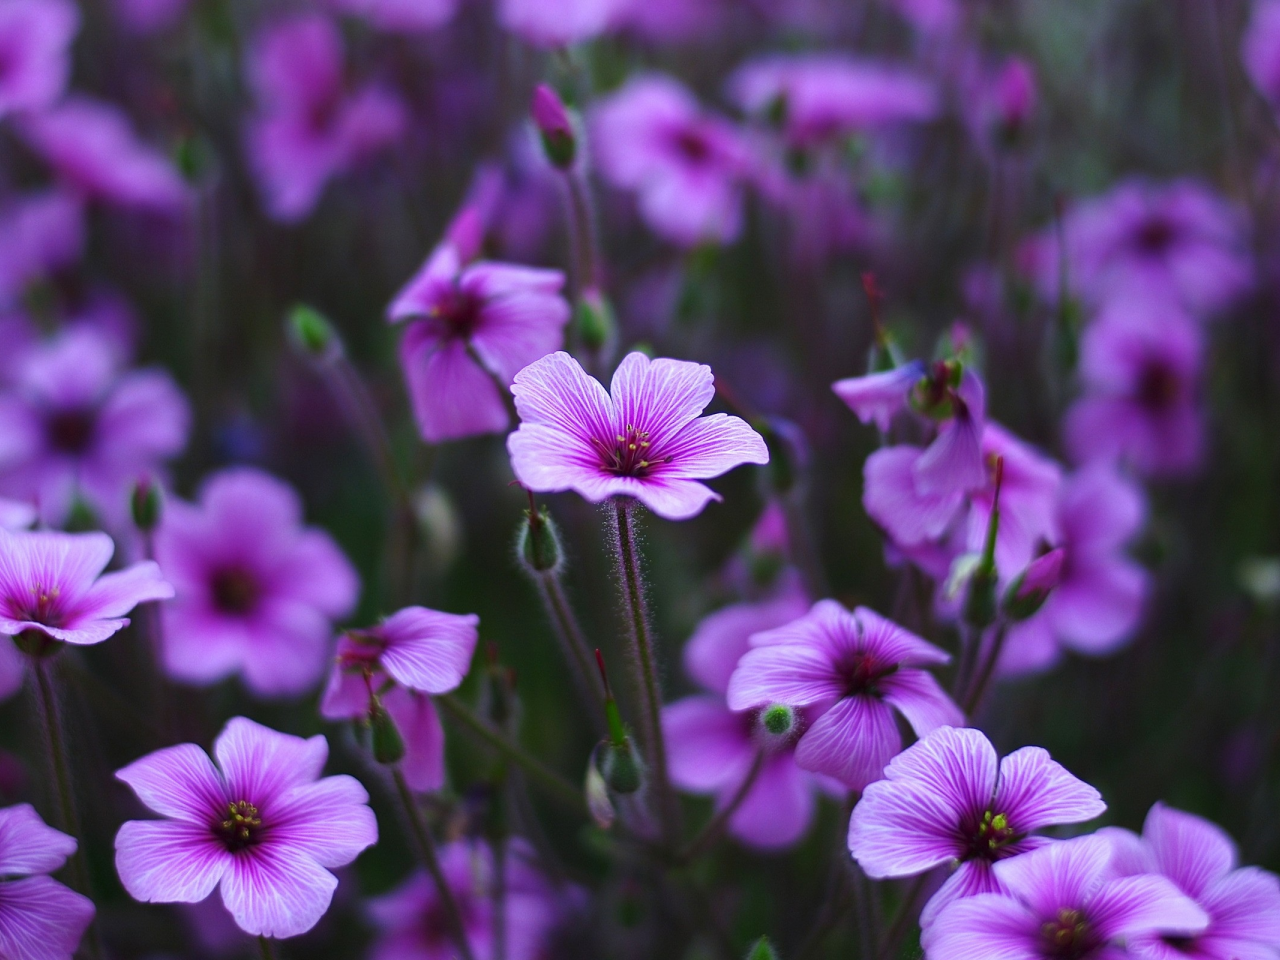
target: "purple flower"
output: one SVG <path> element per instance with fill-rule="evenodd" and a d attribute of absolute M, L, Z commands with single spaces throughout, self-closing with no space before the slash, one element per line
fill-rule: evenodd
<path fill-rule="evenodd" d="M 1139 622 L 1150 579 L 1145 570 L 1126 555 L 1125 548 L 1143 526 L 1147 509 L 1142 490 L 1105 465 L 1086 468 L 1063 482 L 1056 510 L 1057 546 L 1062 553 L 1061 579 L 1039 611 L 1025 622 L 1010 627 L 999 670 L 1006 675 L 1047 668 L 1055 662 L 1063 649 L 1096 657 L 1113 652 L 1129 638 Z"/>
<path fill-rule="evenodd" d="M 921 361 L 915 361 L 891 370 L 843 379 L 832 384 L 832 389 L 855 413 L 864 425 L 874 421 L 881 433 L 887 433 L 894 415 L 907 408 L 910 393 L 925 375 L 925 366 Z"/>
<path fill-rule="evenodd" d="M 622 0 L 499 0 L 498 19 L 504 28 L 518 35 L 529 44 L 547 48 L 564 47 L 593 38 L 610 28 L 617 12 L 623 4 Z"/>
<path fill-rule="evenodd" d="M 247 468 L 232 468 L 214 475 L 203 484 L 199 505 L 169 501 L 155 541 L 159 563 L 176 588 L 176 597 L 165 609 L 165 665 L 172 676 L 188 683 L 210 684 L 238 672 L 253 693 L 263 696 L 302 694 L 320 679 L 329 655 L 333 621 L 349 614 L 360 591 L 357 575 L 332 539 L 321 530 L 302 526 L 302 505 L 290 486 L 262 472 Z"/>
<path fill-rule="evenodd" d="M 700 513 L 709 501 L 721 498 L 699 481 L 720 475 L 743 463 L 764 464 L 770 459 L 763 438 L 742 419 L 724 414 L 699 416 L 714 394 L 714 378 L 708 366 L 670 359 L 651 360 L 637 351 L 626 356 L 615 371 L 609 393 L 569 355 L 558 351 L 519 371 L 512 387 L 521 424 L 506 440 L 513 470 L 524 487 L 537 492 L 572 490 L 596 504 L 614 496 L 634 497 L 658 515 L 671 520 L 686 519 Z"/>
<path fill-rule="evenodd" d="M 1242 41 L 1241 53 L 1247 73 L 1260 93 L 1275 107 L 1280 105 L 1280 2 L 1276 0 L 1261 0 L 1253 5 L 1253 13 Z"/>
<path fill-rule="evenodd" d="M 217 768 L 198 745 L 182 744 L 151 753 L 116 773 L 148 808 L 168 819 L 126 822 L 116 836 L 116 869 L 128 893 L 140 902 L 201 902 L 220 885 L 223 904 L 246 933 L 274 938 L 292 937 L 312 928 L 328 908 L 338 880 L 329 870 L 347 864 L 378 839 L 377 825 L 364 788 L 350 776 L 320 777 L 329 751 L 323 735 L 307 739 L 281 734 L 240 716 L 230 720 L 213 745 Z"/>
<path fill-rule="evenodd" d="M 373 629 L 347 632 L 339 642 L 337 656 L 321 705 L 321 715 L 331 719 L 361 719 L 369 717 L 372 695 L 376 693 L 402 735 L 407 750 L 400 766 L 410 787 L 421 792 L 441 789 L 445 779 L 443 730 L 429 694 L 443 694 L 455 689 L 466 675 L 476 646 L 479 617 L 473 614 L 455 615 L 419 607 L 409 607 L 397 612 Z"/>
<path fill-rule="evenodd" d="M 1099 816 L 1106 808 L 1097 790 L 1071 775 L 1040 747 L 1023 747 L 999 761 L 990 741 L 979 730 L 945 727 L 930 734 L 894 759 L 884 771 L 884 779 L 869 786 L 852 814 L 848 837 L 849 849 L 864 871 L 873 878 L 914 876 L 948 863 L 956 868 L 923 911 L 922 922 L 927 927 L 944 907 L 956 899 L 1008 889 L 992 869 L 995 864 L 1052 842 L 1032 833 L 1052 825 L 1083 822 Z"/>
<path fill-rule="evenodd" d="M 33 149 L 44 158 L 69 185 L 87 196 L 122 206 L 175 215 L 185 209 L 189 196 L 188 188 L 175 168 L 163 155 L 137 138 L 127 117 L 118 107 L 81 95 L 67 97 L 50 111 L 22 117 L 20 131 Z"/>
<path fill-rule="evenodd" d="M 70 71 L 70 45 L 79 27 L 79 14 L 77 6 L 68 0 L 10 0 L 0 5 L 0 61 L 5 65 L 0 75 L 0 116 L 23 111 L 38 111 L 52 106 L 64 92 Z"/>
<path fill-rule="evenodd" d="M 559 271 L 480 261 L 464 267 L 462 247 L 446 238 L 388 307 L 388 317 L 392 322 L 415 318 L 406 330 L 400 346 L 400 358 L 421 435 L 430 443 L 507 430 L 509 413 L 501 391 L 521 369 L 560 347 L 571 310 L 561 294 L 565 276 Z"/>
<path fill-rule="evenodd" d="M 82 254 L 85 237 L 84 209 L 79 199 L 65 190 L 54 189 L 23 195 L 8 204 L 0 217 L 0 306 L 19 305 L 31 282 L 47 279 L 54 273 L 77 262 Z"/>
<path fill-rule="evenodd" d="M 257 99 L 257 110 L 245 134 L 250 161 L 271 216 L 284 222 L 300 221 L 312 211 L 329 180 L 348 171 L 361 160 L 398 140 L 406 125 L 405 108 L 396 94 L 374 83 L 348 94 L 344 86 L 342 37 L 331 21 L 320 14 L 304 14 L 285 20 L 263 31 L 254 41 L 247 62 L 248 79 Z"/>
<path fill-rule="evenodd" d="M 71 960 L 95 913 L 92 901 L 56 882 L 48 874 L 57 871 L 76 848 L 75 839 L 45 825 L 31 805 L 24 804 L 0 809 L 0 893 L 0 956 L 24 960 Z"/>
<path fill-rule="evenodd" d="M 981 148 L 1016 148 L 1025 140 L 1037 103 L 1036 77 L 1032 65 L 1022 57 L 1014 56 L 1007 59 L 997 68 L 984 64 L 974 64 L 970 76 L 964 78 L 964 96 L 961 105 L 976 140 Z"/>
<path fill-rule="evenodd" d="M 334 9 L 364 18 L 377 29 L 390 32 L 417 33 L 435 30 L 445 25 L 454 17 L 459 5 L 459 0 L 329 0 Z"/>
<path fill-rule="evenodd" d="M 381 932 L 369 955 L 370 960 L 453 960 L 457 953 L 448 918 L 433 882 L 425 872 L 417 872 L 389 894 L 369 901 L 368 911 Z M 534 960 L 545 955 L 548 936 L 558 921 L 562 910 L 547 879 L 533 866 L 533 850 L 518 837 L 508 843 L 505 860 L 503 913 L 506 926 L 506 955 L 509 960 Z M 439 850 L 442 871 L 458 905 L 472 952 L 478 957 L 493 956 L 494 864 L 491 845 L 456 840 Z"/>
<path fill-rule="evenodd" d="M 743 220 L 743 183 L 748 167 L 748 155 L 740 134 L 727 120 L 705 113 L 692 94 L 674 78 L 649 72 L 630 79 L 622 89 L 600 101 L 591 112 L 589 130 L 601 176 L 613 186 L 636 193 L 641 215 L 651 229 L 676 244 L 689 247 L 705 242 L 731 243 L 740 234 Z"/>
<path fill-rule="evenodd" d="M 940 726 L 964 724 L 964 716 L 924 667 L 949 663 L 950 655 L 863 606 L 851 613 L 832 599 L 817 602 L 807 615 L 779 628 L 755 634 L 751 639 L 752 649 L 742 657 L 730 680 L 727 699 L 730 708 L 737 711 L 778 703 L 797 708 L 812 708 L 813 720 L 798 741 L 794 758 L 801 768 L 830 776 L 855 791 L 880 778 L 885 766 L 903 747 L 893 710 L 897 709 L 920 737 Z"/>
<path fill-rule="evenodd" d="M 1068 411 L 1064 425 L 1065 442 L 1076 462 L 1101 460 L 1125 462 L 1144 475 L 1174 475 L 1189 472 L 1199 464 L 1203 452 L 1204 428 L 1197 397 L 1204 347 L 1200 329 L 1179 308 L 1125 298 L 1112 302 L 1086 331 L 1081 344 L 1080 370 L 1085 394 Z"/>
<path fill-rule="evenodd" d="M 75 497 L 82 497 L 112 525 L 121 525 L 127 516 L 127 493 L 140 473 L 160 472 L 164 461 L 178 454 L 185 445 L 190 416 L 187 403 L 167 373 L 159 370 L 119 371 L 119 347 L 95 327 L 87 324 L 72 327 L 25 356 L 18 382 L 9 394 L 0 396 L 0 493 L 37 504 L 46 523 L 59 524 L 67 517 Z"/>
<path fill-rule="evenodd" d="M 1065 841 L 996 864 L 993 869 L 1006 894 L 986 893 L 952 902 L 923 932 L 922 943 L 930 960 L 990 960 L 995 957 L 1023 960 L 1116 960 L 1133 955 L 1119 945 L 1155 932 L 1188 937 L 1204 929 L 1207 919 L 1205 913 L 1165 878 L 1154 875 L 1118 877 L 1109 869 L 1113 845 L 1105 836 L 1093 835 Z"/>
<path fill-rule="evenodd" d="M 1256 867 L 1238 868 L 1238 853 L 1235 843 L 1220 827 L 1199 817 L 1156 803 L 1148 813 L 1141 838 L 1118 828 L 1104 830 L 1117 846 L 1112 868 L 1125 875 L 1158 874 L 1173 882 L 1182 893 L 1196 902 L 1210 918 L 1208 927 L 1193 937 L 1164 936 L 1148 931 L 1129 940 L 1129 955 L 1146 960 L 1273 960 L 1280 952 L 1280 882 L 1274 874 Z"/>

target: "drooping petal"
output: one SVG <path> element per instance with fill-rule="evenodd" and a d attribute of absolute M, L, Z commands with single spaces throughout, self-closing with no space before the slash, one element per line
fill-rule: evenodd
<path fill-rule="evenodd" d="M 937 437 L 913 463 L 912 472 L 917 495 L 924 497 L 935 497 L 978 489 L 987 483 L 987 474 L 980 443 L 982 424 L 967 414 L 960 414 L 942 429 Z"/>
<path fill-rule="evenodd" d="M 456 615 L 419 607 L 408 607 L 390 616 L 376 631 L 387 644 L 379 660 L 386 673 L 406 687 L 433 694 L 442 694 L 455 689 L 466 675 L 477 642 L 479 618 L 476 614 Z"/>
<path fill-rule="evenodd" d="M 939 537 L 955 522 L 964 495 L 956 491 L 948 491 L 935 495 L 924 495 L 917 490 L 913 472 L 914 465 L 920 454 L 919 448 L 909 446 L 886 447 L 870 455 L 864 463 L 863 505 L 869 515 L 900 545 L 911 547 Z"/>
<path fill-rule="evenodd" d="M 198 824 L 181 821 L 129 821 L 122 825 L 115 839 L 117 872 L 125 888 L 134 899 L 145 902 L 200 902 L 208 896 L 236 859 L 215 836 L 210 823 Z"/>
<path fill-rule="evenodd" d="M 796 748 L 796 761 L 801 768 L 833 777 L 853 790 L 861 790 L 882 776 L 885 766 L 901 749 L 901 739 L 890 708 L 878 699 L 867 696 L 855 696 L 842 699 L 820 717 L 801 737 Z"/>
<path fill-rule="evenodd" d="M 57 870 L 76 849 L 77 844 L 74 838 L 46 825 L 30 804 L 20 804 L 0 810 L 0 875 L 10 877 L 25 876 L 38 873 L 51 873 Z"/>
<path fill-rule="evenodd" d="M 429 696 L 396 687 L 384 696 L 383 703 L 399 730 L 405 744 L 405 754 L 400 763 L 400 768 L 410 789 L 420 792 L 438 791 L 444 786 L 446 777 L 445 758 L 445 738 L 436 707 Z"/>
<path fill-rule="evenodd" d="M 1107 808 L 1096 788 L 1075 777 L 1059 764 L 1043 748 L 1027 746 L 1009 754 L 1001 762 L 994 806 L 997 813 L 1005 813 L 1016 830 L 1021 834 L 1052 825 L 1084 822 L 1101 815 Z"/>
<path fill-rule="evenodd" d="M 221 887 L 223 903 L 242 930 L 253 935 L 279 939 L 300 935 L 313 927 L 328 909 L 338 880 L 303 851 L 289 846 L 264 844 L 250 848 L 232 860 Z"/>
<path fill-rule="evenodd" d="M 277 732 L 243 717 L 234 717 L 228 722 L 214 743 L 214 754 L 227 782 L 228 794 L 235 801 L 246 800 L 262 808 L 293 787 L 316 780 L 320 775 L 328 756 L 328 745 L 324 736 L 319 735 L 306 739 Z"/>
<path fill-rule="evenodd" d="M 671 462 L 662 467 L 661 476 L 696 479 L 716 477 L 742 464 L 765 464 L 769 462 L 769 452 L 761 435 L 742 419 L 724 414 L 716 414 L 691 421 L 659 449 L 660 456 L 672 458 Z"/>
<path fill-rule="evenodd" d="M 955 901 L 923 931 L 921 942 L 930 960 L 1043 960 L 1040 944 L 1040 920 L 1015 899 L 997 894 L 984 894 Z"/>
<path fill-rule="evenodd" d="M 732 712 L 716 697 L 696 696 L 683 699 L 663 707 L 661 719 L 663 735 L 667 746 L 669 771 L 672 782 L 681 789 L 693 792 L 712 792 L 720 789 L 730 782 L 739 783 L 751 763 L 755 748 L 743 715 Z"/>
<path fill-rule="evenodd" d="M 338 720 L 352 719 L 367 716 L 369 711 L 369 699 L 368 687 L 361 671 L 353 669 L 345 669 L 336 662 L 332 667 L 320 705 L 320 714 L 327 719 Z M 375 674 L 372 685 L 376 691 L 385 678 L 380 674 Z"/>
<path fill-rule="evenodd" d="M 269 842 L 274 857 L 277 846 L 294 849 L 313 859 L 323 867 L 332 868 L 345 865 L 378 840 L 377 820 L 368 805 L 369 794 L 354 777 L 339 775 L 293 787 L 263 812 L 269 821 Z"/>
<path fill-rule="evenodd" d="M 965 718 L 961 710 L 942 689 L 932 674 L 922 670 L 904 668 L 880 679 L 877 683 L 884 701 L 899 711 L 908 721 L 918 736 L 922 737 L 943 726 L 962 726 Z"/>
<path fill-rule="evenodd" d="M 665 452 L 672 441 L 690 422 L 700 415 L 714 395 L 714 379 L 710 366 L 667 358 L 651 359 L 641 352 L 632 352 L 623 358 L 613 375 L 610 392 L 619 427 L 625 430 L 631 428 L 648 432 L 653 450 Z"/>
<path fill-rule="evenodd" d="M 882 433 L 887 433 L 894 415 L 906 407 L 907 399 L 911 390 L 924 374 L 924 365 L 916 361 L 893 370 L 840 380 L 832 384 L 832 388 L 839 398 L 847 404 L 864 425 L 874 421 Z"/>
<path fill-rule="evenodd" d="M 441 341 L 420 336 L 425 321 L 417 321 L 408 328 L 401 343 L 401 361 L 419 430 L 424 439 L 433 443 L 481 434 L 505 431 L 509 425 L 508 411 L 493 379 L 469 354 L 465 341 L 456 337 Z"/>
<path fill-rule="evenodd" d="M 1158 872 L 1174 881 L 1183 892 L 1197 901 L 1206 895 L 1212 885 L 1235 868 L 1237 860 L 1236 844 L 1222 828 L 1204 819 L 1157 802 L 1150 810 L 1144 823 L 1143 838 L 1150 846 Z"/>
<path fill-rule="evenodd" d="M 193 744 L 180 744 L 150 753 L 116 772 L 116 777 L 129 785 L 144 804 L 156 813 L 192 824 L 208 825 L 222 812 L 228 800 L 226 788 L 205 751 Z"/>
<path fill-rule="evenodd" d="M 66 960 L 76 952 L 83 936 L 94 916 L 94 906 L 90 900 L 46 876 L 38 876 L 0 884 L 0 956 L 24 960 Z"/>
<path fill-rule="evenodd" d="M 1209 923 L 1209 916 L 1199 905 L 1179 891 L 1171 881 L 1160 875 L 1124 877 L 1106 881 L 1097 889 L 1088 906 L 1088 916 L 1099 936 L 1107 940 L 1123 939 L 1147 933 L 1158 933 L 1176 936 L 1190 936 L 1203 931 Z"/>

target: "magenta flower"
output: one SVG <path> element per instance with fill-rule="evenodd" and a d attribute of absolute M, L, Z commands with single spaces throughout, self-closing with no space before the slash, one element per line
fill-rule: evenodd
<path fill-rule="evenodd" d="M 0 895 L 0 956 L 24 960 L 71 960 L 95 914 L 94 905 L 87 898 L 68 889 L 48 876 L 59 869 L 76 848 L 75 839 L 47 826 L 29 804 L 0 809 Z"/>
<path fill-rule="evenodd" d="M 1242 40 L 1241 54 L 1248 75 L 1260 93 L 1275 107 L 1280 105 L 1280 3 L 1275 0 L 1262 0 L 1253 5 L 1252 17 Z"/>
<path fill-rule="evenodd" d="M 832 384 L 832 388 L 839 398 L 846 403 L 864 425 L 874 422 L 882 433 L 887 433 L 895 415 L 908 407 L 910 393 L 927 373 L 922 361 L 914 361 L 891 370 L 843 379 Z"/>
<path fill-rule="evenodd" d="M 1208 919 L 1203 910 L 1165 878 L 1151 875 L 1116 878 L 1109 867 L 1113 846 L 1106 836 L 1093 835 L 1051 844 L 1042 849 L 997 863 L 994 868 L 999 884 L 1010 893 L 985 893 L 952 902 L 923 932 L 922 944 L 930 960 L 990 960 L 995 957 L 1025 960 L 1116 960 L 1133 955 L 1120 946 L 1152 933 L 1191 937 L 1205 928 Z"/>
<path fill-rule="evenodd" d="M 1122 461 L 1144 475 L 1174 475 L 1189 472 L 1199 464 L 1204 447 L 1204 426 L 1197 398 L 1204 348 L 1201 331 L 1181 310 L 1124 299 L 1113 302 L 1088 328 L 1082 340 L 1080 366 L 1085 395 L 1068 410 L 1064 426 L 1066 444 L 1076 462 Z"/>
<path fill-rule="evenodd" d="M 53 105 L 64 92 L 70 71 L 70 45 L 79 27 L 79 14 L 77 6 L 68 0 L 9 0 L 0 6 L 0 60 L 6 65 L 0 77 L 0 116 L 17 112 L 42 110 Z"/>
<path fill-rule="evenodd" d="M 330 0 L 330 4 L 334 9 L 361 17 L 377 29 L 390 32 L 405 33 L 418 33 L 436 30 L 452 20 L 459 6 L 459 0 Z"/>
<path fill-rule="evenodd" d="M 400 344 L 400 358 L 421 435 L 430 443 L 507 430 L 510 417 L 501 390 L 511 383 L 518 371 L 560 347 L 571 310 L 561 294 L 565 276 L 559 271 L 480 261 L 464 266 L 465 247 L 447 237 L 388 307 L 388 319 L 394 322 L 413 318 Z"/>
<path fill-rule="evenodd" d="M 589 119 L 591 140 L 602 177 L 613 186 L 636 193 L 641 215 L 650 228 L 672 242 L 689 248 L 704 242 L 731 243 L 741 233 L 743 218 L 743 185 L 750 161 L 740 132 L 724 119 L 705 113 L 692 94 L 676 80 L 653 72 L 633 77 L 625 86 L 596 104 Z"/>
<path fill-rule="evenodd" d="M 626 0 L 500 0 L 497 13 L 499 21 L 504 28 L 518 35 L 529 44 L 539 47 L 550 48 L 564 47 L 593 38 L 610 28 L 617 12 L 626 4 Z"/>
<path fill-rule="evenodd" d="M 186 401 L 167 373 L 159 370 L 119 371 L 119 349 L 106 335 L 89 325 L 79 325 L 36 348 L 25 357 L 15 389 L 0 398 L 0 493 L 37 504 L 43 519 L 49 524 L 62 524 L 79 495 L 111 525 L 119 526 L 127 519 L 127 493 L 140 473 L 161 473 L 163 462 L 179 453 L 185 445 L 190 416 Z"/>
<path fill-rule="evenodd" d="M 770 459 L 763 438 L 742 419 L 724 414 L 699 416 L 714 394 L 714 378 L 708 366 L 670 359 L 653 360 L 636 351 L 626 356 L 615 371 L 609 393 L 569 355 L 558 351 L 519 371 L 512 387 L 521 424 L 506 440 L 513 470 L 524 487 L 537 492 L 572 490 L 595 504 L 616 496 L 634 497 L 659 516 L 676 521 L 698 515 L 709 501 L 721 498 L 699 481 L 720 475 L 743 463 L 764 464 Z"/>
<path fill-rule="evenodd" d="M 157 558 L 176 589 L 175 599 L 165 607 L 165 665 L 171 676 L 188 683 L 210 684 L 238 672 L 252 692 L 261 696 L 289 696 L 309 690 L 321 677 L 329 655 L 333 621 L 351 613 L 360 587 L 355 571 L 332 539 L 323 531 L 302 526 L 302 507 L 296 494 L 287 484 L 252 468 L 233 468 L 215 474 L 204 483 L 198 506 L 171 500 L 156 536 Z"/>
<path fill-rule="evenodd" d="M 377 825 L 364 788 L 350 776 L 320 777 L 329 751 L 323 735 L 305 739 L 275 732 L 240 716 L 230 720 L 213 745 L 217 768 L 198 745 L 182 744 L 151 753 L 117 772 L 147 807 L 168 819 L 126 822 L 116 836 L 116 869 L 129 895 L 142 902 L 201 902 L 220 885 L 222 902 L 240 927 L 251 934 L 281 939 L 305 933 L 326 913 L 338 880 L 329 870 L 349 863 L 378 839 Z"/>
<path fill-rule="evenodd" d="M 855 791 L 880 778 L 886 765 L 903 747 L 893 710 L 901 713 L 919 737 L 943 725 L 963 725 L 964 716 L 924 667 L 949 663 L 950 655 L 863 606 L 851 613 L 833 600 L 821 600 L 806 615 L 778 628 L 753 635 L 750 650 L 742 657 L 730 680 L 727 697 L 729 708 L 739 711 L 778 703 L 812 710 L 813 720 L 796 743 L 795 760 L 802 769 L 828 775 Z"/>
<path fill-rule="evenodd" d="M 992 865 L 1053 842 L 1033 833 L 1052 825 L 1083 822 L 1099 816 L 1106 808 L 1097 790 L 1068 773 L 1040 747 L 1023 747 L 999 761 L 990 741 L 978 730 L 944 727 L 933 732 L 894 759 L 884 771 L 884 779 L 868 786 L 851 817 L 848 838 L 849 849 L 867 875 L 876 878 L 914 876 L 950 863 L 955 869 L 925 908 L 921 922 L 927 927 L 949 903 L 960 898 L 1006 890 Z"/>
<path fill-rule="evenodd" d="M 1239 868 L 1236 844 L 1220 827 L 1199 817 L 1156 803 L 1148 813 L 1141 838 L 1115 827 L 1105 830 L 1117 847 L 1113 866 L 1120 874 L 1159 874 L 1173 882 L 1182 893 L 1196 902 L 1210 918 L 1208 927 L 1193 937 L 1162 936 L 1152 931 L 1129 940 L 1129 955 L 1147 960 L 1273 960 L 1280 952 L 1280 882 L 1274 874 L 1256 867 Z"/>
<path fill-rule="evenodd" d="M 8 204 L 0 217 L 0 306 L 17 306 L 33 282 L 48 279 L 56 272 L 77 262 L 82 255 L 85 238 L 83 202 L 66 190 L 53 189 L 23 195 Z"/>
<path fill-rule="evenodd" d="M 321 705 L 321 715 L 331 719 L 364 719 L 370 715 L 372 695 L 376 694 L 401 733 L 406 749 L 400 766 L 410 787 L 419 791 L 439 790 L 445 783 L 444 734 L 434 705 L 427 694 L 442 694 L 455 690 L 467 673 L 477 643 L 479 618 L 475 614 L 455 615 L 419 607 L 402 609 L 372 629 L 347 632 L 339 642 L 337 656 Z"/>

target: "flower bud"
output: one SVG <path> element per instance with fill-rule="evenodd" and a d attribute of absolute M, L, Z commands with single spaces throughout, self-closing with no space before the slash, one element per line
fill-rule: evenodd
<path fill-rule="evenodd" d="M 767 707 L 760 715 L 760 723 L 765 732 L 771 736 L 779 738 L 787 736 L 793 731 L 797 719 L 795 710 L 790 705 L 776 703 Z"/>
<path fill-rule="evenodd" d="M 340 341 L 333 327 L 326 317 L 314 308 L 304 304 L 300 304 L 293 307 L 288 314 L 287 323 L 292 340 L 303 352 L 317 359 L 326 360 L 335 356 L 341 350 Z"/>
<path fill-rule="evenodd" d="M 612 792 L 622 795 L 634 794 L 643 786 L 644 780 L 643 764 L 629 736 L 620 743 L 606 742 L 603 746 L 603 752 L 601 758 L 601 773 L 605 782 Z"/>
<path fill-rule="evenodd" d="M 1026 620 L 1038 612 L 1051 593 L 1061 582 L 1066 551 L 1059 547 L 1032 561 L 1007 588 L 1003 600 L 1003 609 L 1006 616 L 1015 621 Z"/>
<path fill-rule="evenodd" d="M 565 105 L 554 89 L 544 83 L 537 86 L 532 97 L 531 112 L 549 162 L 560 170 L 568 170 L 573 166 L 577 145 L 572 123 Z"/>
<path fill-rule="evenodd" d="M 532 505 L 524 511 L 525 521 L 518 530 L 517 557 L 528 572 L 536 576 L 555 573 L 562 564 L 563 552 L 560 544 L 558 531 L 546 507 L 536 508 Z"/>
<path fill-rule="evenodd" d="M 425 568 L 432 576 L 448 569 L 462 550 L 463 528 L 459 512 L 448 492 L 442 486 L 431 484 L 418 489 L 413 498 L 413 509 L 424 543 Z"/>
<path fill-rule="evenodd" d="M 778 960 L 778 955 L 767 937 L 761 936 L 750 948 L 746 956 L 746 960 Z"/>
<path fill-rule="evenodd" d="M 384 765 L 392 765 L 399 762 L 405 755 L 405 743 L 394 721 L 379 700 L 375 698 L 371 705 L 369 721 L 371 729 L 373 754 L 376 761 Z"/>
<path fill-rule="evenodd" d="M 609 829 L 615 818 L 615 813 L 605 780 L 599 769 L 598 754 L 604 748 L 604 744 L 599 744 L 589 760 L 585 778 L 584 791 L 589 812 L 596 825 L 602 829 Z"/>
<path fill-rule="evenodd" d="M 151 477 L 143 476 L 135 484 L 130 497 L 131 514 L 134 524 L 141 532 L 151 532 L 159 523 L 163 508 L 163 493 Z"/>
<path fill-rule="evenodd" d="M 607 348 L 616 336 L 616 323 L 611 306 L 606 298 L 598 290 L 588 289 L 583 291 L 575 310 L 575 326 L 578 338 L 584 347 L 596 354 Z"/>

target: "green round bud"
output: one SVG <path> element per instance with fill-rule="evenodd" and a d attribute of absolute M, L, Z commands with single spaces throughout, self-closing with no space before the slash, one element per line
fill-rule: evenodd
<path fill-rule="evenodd" d="M 335 330 L 327 318 L 317 310 L 305 304 L 300 304 L 293 307 L 288 314 L 287 323 L 293 341 L 306 353 L 319 358 L 328 358 L 339 350 L 339 341 Z"/>
<path fill-rule="evenodd" d="M 614 793 L 625 795 L 635 793 L 643 786 L 644 778 L 642 763 L 634 748 L 632 741 L 628 738 L 620 745 L 606 744 L 601 765 L 601 773 L 606 783 Z"/>
<path fill-rule="evenodd" d="M 163 507 L 163 495 L 160 487 L 149 478 L 144 477 L 136 483 L 131 494 L 130 503 L 133 522 L 138 529 L 145 532 L 153 530 L 159 523 Z"/>
<path fill-rule="evenodd" d="M 399 762 L 404 757 L 406 750 L 404 741 L 394 721 L 379 701 L 375 701 L 370 714 L 370 722 L 372 737 L 372 748 L 375 760 L 382 765 L 392 765 Z"/>
<path fill-rule="evenodd" d="M 760 719 L 763 727 L 771 736 L 781 737 L 787 735 L 794 729 L 796 721 L 796 714 L 793 708 L 784 704 L 773 704 L 766 708 L 761 715 Z"/>
<path fill-rule="evenodd" d="M 553 574 L 561 566 L 563 554 L 560 544 L 558 531 L 546 508 L 525 510 L 525 519 L 518 531 L 517 556 L 522 565 L 533 575 Z"/>

